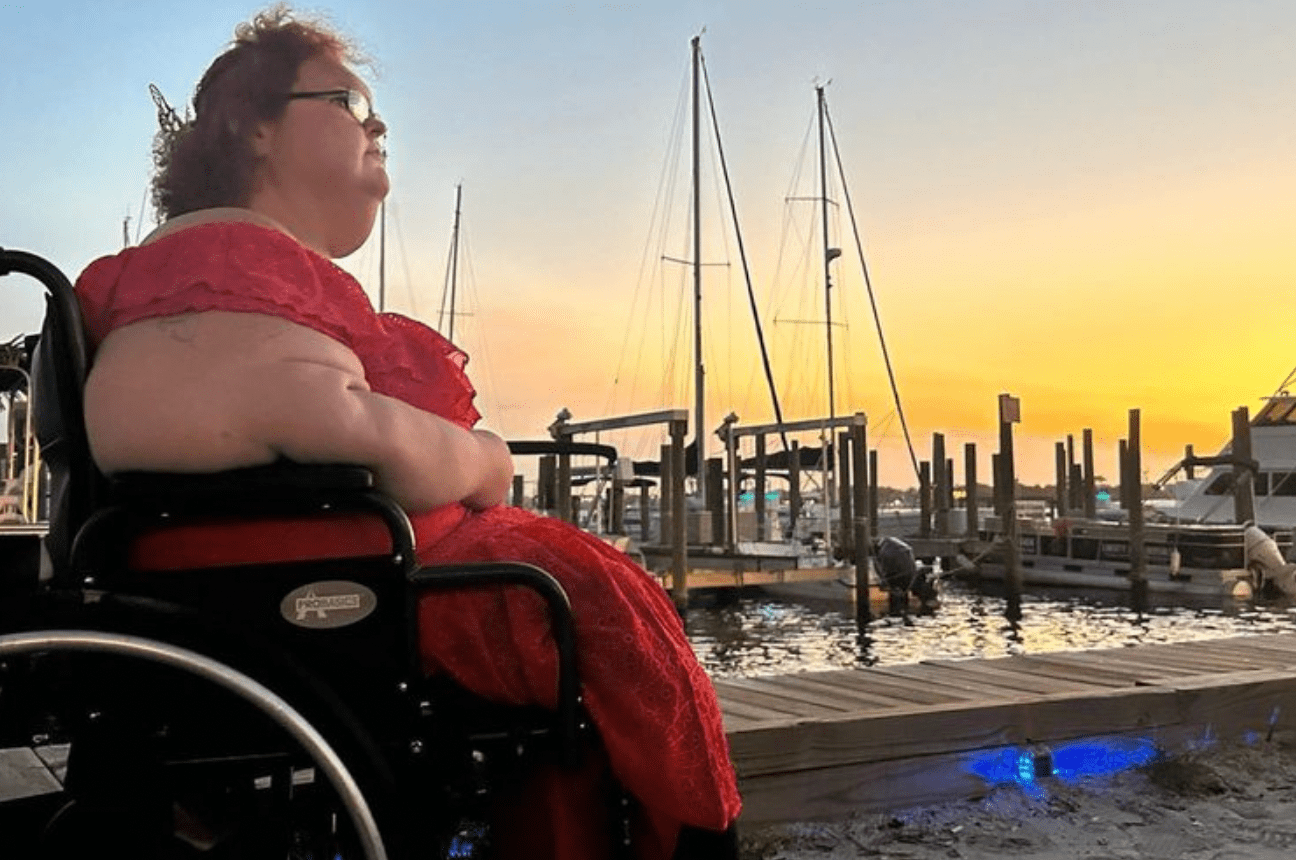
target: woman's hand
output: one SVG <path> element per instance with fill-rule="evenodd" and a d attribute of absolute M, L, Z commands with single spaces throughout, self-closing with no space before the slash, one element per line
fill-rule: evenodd
<path fill-rule="evenodd" d="M 507 499 L 511 486 L 514 472 L 512 459 L 506 442 L 494 433 L 484 430 L 473 430 L 472 433 L 481 449 L 482 480 L 477 490 L 462 499 L 462 503 L 471 509 L 479 510 L 501 504 Z"/>

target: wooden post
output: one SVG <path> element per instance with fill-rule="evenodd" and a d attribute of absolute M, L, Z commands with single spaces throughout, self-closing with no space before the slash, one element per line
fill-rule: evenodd
<path fill-rule="evenodd" d="M 964 443 L 966 516 L 966 534 L 968 538 L 976 539 L 979 535 L 978 481 L 975 443 Z"/>
<path fill-rule="evenodd" d="M 920 537 L 927 538 L 931 536 L 931 464 L 926 461 L 921 461 L 919 465 L 919 512 L 920 516 L 919 531 Z"/>
<path fill-rule="evenodd" d="M 672 492 L 675 484 L 673 476 L 674 460 L 672 447 L 669 443 L 661 445 L 659 501 L 659 528 L 658 543 L 663 546 L 672 545 L 674 529 L 673 520 L 673 505 Z"/>
<path fill-rule="evenodd" d="M 1010 620 L 1021 620 L 1021 605 L 1022 579 L 1019 559 L 1020 549 L 1018 534 L 1015 498 L 1015 471 L 1012 424 L 1020 420 L 1020 407 L 1018 399 L 1002 393 L 999 398 L 1000 438 L 1000 470 L 1002 479 L 1005 510 L 1005 581 L 1007 588 L 1007 602 L 1006 613 Z"/>
<path fill-rule="evenodd" d="M 1119 505 L 1122 510 L 1128 510 L 1130 505 L 1130 499 L 1128 469 L 1128 444 L 1126 439 L 1122 438 L 1118 442 L 1119 482 Z"/>
<path fill-rule="evenodd" d="M 1068 490 L 1068 478 L 1067 445 L 1062 442 L 1057 442 L 1055 446 L 1055 467 L 1056 475 L 1055 494 L 1056 514 L 1057 518 L 1064 518 L 1067 512 L 1069 499 Z"/>
<path fill-rule="evenodd" d="M 626 535 L 625 520 L 625 486 L 623 481 L 618 478 L 614 477 L 609 493 L 610 508 L 611 508 L 609 517 L 611 533 L 615 535 Z"/>
<path fill-rule="evenodd" d="M 738 539 L 738 504 L 742 472 L 741 461 L 737 440 L 733 434 L 733 428 L 731 423 L 727 428 L 726 439 L 726 495 L 725 544 L 729 552 L 735 551 Z"/>
<path fill-rule="evenodd" d="M 512 481 L 512 498 L 511 502 L 513 507 L 524 507 L 525 477 L 520 474 L 514 474 Z"/>
<path fill-rule="evenodd" d="M 1083 430 L 1083 443 L 1084 495 L 1083 504 L 1084 516 L 1088 519 L 1096 518 L 1096 491 L 1093 440 L 1093 434 L 1091 429 L 1087 428 Z"/>
<path fill-rule="evenodd" d="M 669 422 L 672 467 L 671 474 L 672 575 L 672 596 L 677 610 L 683 614 L 687 607 L 687 558 L 684 485 L 685 481 L 685 436 L 688 422 L 682 420 L 673 420 Z"/>
<path fill-rule="evenodd" d="M 1006 524 L 1004 509 L 1005 507 L 1003 489 L 1002 464 L 1002 456 L 998 453 L 992 453 L 991 458 L 992 507 L 996 516 L 1000 519 L 1001 531 Z"/>
<path fill-rule="evenodd" d="M 934 529 L 937 537 L 945 537 L 949 534 L 948 519 L 949 513 L 946 505 L 947 493 L 945 443 L 944 435 L 940 433 L 933 433 L 932 450 L 933 487 L 934 503 Z"/>
<path fill-rule="evenodd" d="M 1147 580 L 1141 477 L 1141 433 L 1139 409 L 1129 409 L 1129 439 L 1127 453 L 1128 460 L 1126 470 L 1129 483 L 1129 548 L 1131 587 L 1135 610 L 1140 611 L 1146 608 L 1148 587 Z"/>
<path fill-rule="evenodd" d="M 1250 469 L 1243 465 L 1235 465 L 1233 469 L 1234 485 L 1235 522 L 1241 523 L 1255 522 L 1254 476 Z M 1252 460 L 1252 448 L 1248 407 L 1242 406 L 1232 412 L 1232 425 L 1233 439 L 1231 447 L 1232 456 L 1237 460 L 1248 461 Z"/>
<path fill-rule="evenodd" d="M 756 521 L 756 540 L 763 541 L 768 538 L 766 524 L 766 497 L 767 475 L 766 438 L 763 433 L 757 433 L 754 438 L 755 450 L 755 469 L 754 510 Z"/>
<path fill-rule="evenodd" d="M 1066 506 L 1067 512 L 1080 510 L 1083 506 L 1081 482 L 1074 479 L 1078 465 L 1076 455 L 1074 434 L 1068 434 L 1066 438 L 1067 489 L 1068 493 Z"/>
<path fill-rule="evenodd" d="M 538 506 L 543 514 L 551 517 L 556 510 L 556 466 L 557 462 L 556 455 L 543 455 L 539 458 L 538 497 Z"/>
<path fill-rule="evenodd" d="M 726 528 L 726 494 L 724 484 L 724 461 L 720 458 L 708 458 L 705 463 L 706 503 L 711 518 L 711 543 L 716 546 L 727 545 Z"/>
<path fill-rule="evenodd" d="M 853 525 L 851 456 L 852 452 L 852 432 L 839 432 L 837 449 L 839 468 L 838 499 L 841 528 L 841 556 L 844 560 L 853 558 L 854 531 Z"/>
<path fill-rule="evenodd" d="M 639 505 L 640 517 L 640 541 L 646 545 L 651 539 L 651 505 L 649 484 L 645 481 L 640 487 Z"/>
<path fill-rule="evenodd" d="M 869 527 L 869 518 L 866 512 L 868 505 L 868 488 L 870 481 L 867 465 L 867 429 L 865 423 L 859 422 L 851 430 L 851 459 L 853 466 L 851 485 L 853 489 L 853 543 L 854 547 L 856 611 L 857 623 L 867 625 L 871 620 L 870 577 L 871 534 Z"/>
<path fill-rule="evenodd" d="M 948 537 L 952 534 L 950 519 L 955 508 L 954 489 L 954 460 L 948 457 L 944 462 L 944 470 L 945 476 L 943 485 L 945 498 L 944 507 L 946 512 L 945 533 L 941 536 Z M 947 571 L 953 570 L 956 562 L 952 556 L 946 555 L 941 557 L 942 570 Z"/>
<path fill-rule="evenodd" d="M 868 469 L 869 485 L 868 504 L 870 535 L 877 536 L 879 532 L 879 501 L 878 454 L 877 449 L 869 450 Z"/>
<path fill-rule="evenodd" d="M 1195 479 L 1195 468 L 1190 461 L 1194 458 L 1194 446 L 1190 444 L 1185 445 L 1184 457 L 1185 465 L 1184 464 L 1185 479 L 1190 480 Z"/>
<path fill-rule="evenodd" d="M 800 459 L 799 442 L 794 440 L 790 443 L 789 462 L 789 501 L 790 531 L 793 538 L 796 534 L 797 524 L 800 516 L 802 503 L 800 481 Z"/>
<path fill-rule="evenodd" d="M 570 453 L 559 453 L 558 458 L 556 495 L 558 506 L 557 517 L 563 521 L 574 524 L 576 520 L 572 505 L 571 458 Z M 564 436 L 559 438 L 559 442 L 571 442 L 570 437 Z"/>

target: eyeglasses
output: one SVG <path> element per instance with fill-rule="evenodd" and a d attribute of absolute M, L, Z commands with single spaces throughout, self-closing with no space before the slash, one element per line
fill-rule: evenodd
<path fill-rule="evenodd" d="M 362 125 L 366 125 L 377 117 L 373 110 L 369 97 L 361 91 L 352 89 L 335 89 L 319 91 L 295 92 L 287 94 L 286 98 L 290 100 L 299 99 L 321 99 L 329 101 L 343 107 Z"/>

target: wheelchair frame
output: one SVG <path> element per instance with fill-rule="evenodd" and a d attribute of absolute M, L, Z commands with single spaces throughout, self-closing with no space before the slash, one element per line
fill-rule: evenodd
<path fill-rule="evenodd" d="M 32 401 L 36 413 L 54 418 L 41 445 L 54 479 L 49 552 L 53 575 L 44 578 L 38 571 L 0 572 L 0 625 L 0 661 L 40 653 L 76 652 L 134 658 L 175 669 L 230 692 L 265 715 L 302 748 L 326 776 L 351 821 L 365 858 L 385 860 L 394 827 L 401 850 L 411 843 L 410 834 L 394 821 L 400 808 L 373 810 L 365 792 L 381 782 L 389 795 L 403 756 L 419 757 L 425 742 L 412 727 L 429 711 L 430 703 L 417 687 L 422 681 L 416 635 L 417 595 L 430 590 L 524 585 L 539 594 L 548 608 L 558 655 L 558 709 L 537 719 L 533 708 L 521 736 L 556 746 L 561 762 L 573 765 L 592 730 L 582 711 L 576 667 L 574 626 L 567 597 L 554 578 L 530 564 L 492 563 L 417 570 L 412 526 L 400 507 L 373 487 L 373 475 L 357 467 L 278 464 L 208 476 L 134 474 L 107 481 L 94 467 L 85 433 L 82 394 L 90 359 L 77 301 L 69 281 L 55 266 L 30 253 L 0 249 L 0 276 L 16 273 L 32 276 L 47 289 L 47 313 L 33 369 Z M 163 619 L 162 629 L 185 629 L 196 619 L 193 596 L 181 593 L 197 585 L 199 606 L 209 599 L 219 604 L 236 569 L 154 574 L 133 572 L 126 563 L 127 537 L 140 531 L 184 518 L 241 517 L 263 513 L 291 516 L 320 511 L 365 511 L 383 520 L 392 541 L 388 555 L 336 563 L 377 569 L 362 585 L 380 602 L 402 606 L 400 624 L 384 627 L 358 618 L 356 640 L 343 635 L 315 636 L 307 651 L 328 637 L 330 642 L 302 660 L 285 653 L 288 675 L 302 681 L 289 696 L 274 692 L 258 660 L 255 669 L 226 660 L 222 646 L 207 654 L 174 639 L 118 629 L 121 619 Z M 390 701 L 375 706 L 362 702 L 358 715 L 322 669 L 355 656 L 347 653 L 357 640 L 398 665 L 386 667 Z M 267 617 L 246 646 L 251 654 L 273 639 L 279 648 L 313 639 L 311 630 Z M 384 708 L 397 715 L 394 734 L 405 748 L 394 758 L 363 723 Z M 270 589 L 294 591 L 313 581 L 304 563 L 258 566 L 251 571 L 277 570 Z M 505 730 L 497 739 L 522 750 L 523 743 Z M 367 674 L 368 665 L 362 659 L 347 664 L 359 677 Z M 342 688 L 350 692 L 369 689 L 352 677 Z M 629 844 L 624 820 L 617 841 Z M 322 717 L 333 731 L 316 728 Z"/>

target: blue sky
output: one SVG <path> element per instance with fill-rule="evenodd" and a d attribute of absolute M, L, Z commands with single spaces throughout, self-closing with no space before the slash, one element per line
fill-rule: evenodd
<path fill-rule="evenodd" d="M 512 437 L 536 437 L 562 405 L 583 417 L 688 402 L 659 384 L 664 360 L 634 328 L 651 285 L 642 283 L 655 210 L 686 205 L 686 193 L 657 204 L 692 36 L 700 32 L 760 301 L 770 319 L 812 313 L 815 293 L 790 305 L 774 279 L 799 252 L 786 236 L 802 148 L 812 115 L 815 81 L 830 80 L 828 98 L 902 390 L 920 438 L 937 429 L 970 441 L 993 438 L 994 395 L 1007 389 L 1023 396 L 1027 442 L 1038 441 L 1045 481 L 1054 438 L 1089 425 L 1113 449 L 1131 407 L 1142 407 L 1153 467 L 1189 442 L 1208 449 L 1227 434 L 1228 410 L 1270 392 L 1293 364 L 1282 321 L 1296 269 L 1290 238 L 1296 216 L 1296 111 L 1296 3 L 1171 0 L 1108 2 L 877 0 L 873 2 L 657 2 L 639 5 L 528 2 L 416 3 L 353 0 L 321 7 L 377 59 L 376 104 L 391 127 L 388 304 L 434 322 L 444 276 L 455 184 L 464 183 L 469 312 L 461 327 L 488 420 Z M 135 233 L 147 182 L 154 113 L 146 87 L 155 82 L 176 105 L 186 101 L 203 69 L 260 4 L 221 2 L 0 2 L 0 113 L 10 142 L 0 166 L 0 245 L 43 253 L 74 274 L 95 257 L 118 250 L 127 213 Z M 709 328 L 711 412 L 763 419 L 769 407 L 752 395 L 751 352 L 731 241 L 709 226 L 707 257 L 732 263 L 710 291 L 725 317 Z M 842 271 L 838 292 L 852 327 L 841 335 L 844 389 L 837 410 L 886 415 L 890 407 L 858 276 Z M 784 342 L 775 361 L 794 418 L 822 413 L 822 374 L 815 376 L 808 328 L 766 322 Z M 0 337 L 36 328 L 40 303 L 14 282 L 0 294 Z M 372 242 L 344 264 L 376 292 L 376 254 Z M 1227 320 L 1254 316 L 1255 305 L 1271 323 L 1246 337 Z"/>

